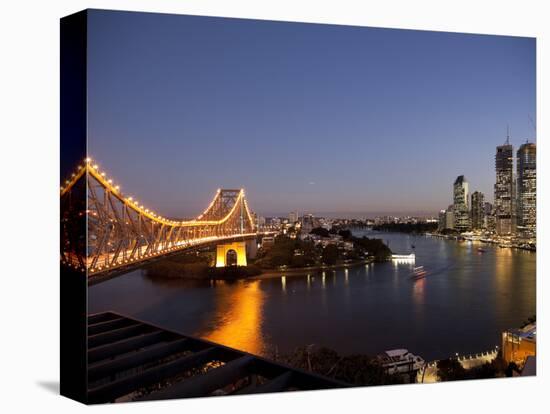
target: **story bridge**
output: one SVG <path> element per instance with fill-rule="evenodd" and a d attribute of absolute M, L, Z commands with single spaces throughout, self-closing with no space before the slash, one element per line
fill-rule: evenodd
<path fill-rule="evenodd" d="M 246 265 L 246 243 L 255 241 L 258 234 L 269 234 L 258 230 L 254 213 L 249 208 L 244 189 L 218 189 L 208 207 L 193 220 L 180 220 L 167 218 L 147 208 L 132 197 L 123 194 L 121 190 L 91 158 L 87 158 L 63 184 L 60 191 L 61 201 L 61 262 L 65 265 L 86 272 L 89 277 L 129 270 L 142 265 L 146 262 L 185 250 L 213 245 L 217 247 L 216 267 L 226 266 L 229 252 L 236 254 L 236 265 Z"/>

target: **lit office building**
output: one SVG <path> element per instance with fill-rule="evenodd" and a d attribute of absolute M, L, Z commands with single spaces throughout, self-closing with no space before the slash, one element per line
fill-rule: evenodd
<path fill-rule="evenodd" d="M 444 210 L 440 210 L 438 217 L 438 231 L 441 231 L 445 229 L 446 227 L 446 210 L 442 209 Z"/>
<path fill-rule="evenodd" d="M 306 214 L 301 217 L 301 230 L 302 234 L 309 234 L 313 228 L 318 227 L 319 223 L 317 219 L 311 214 Z"/>
<path fill-rule="evenodd" d="M 462 232 L 468 231 L 470 228 L 470 221 L 468 193 L 469 193 L 467 179 L 462 175 L 455 180 L 453 187 L 453 199 L 454 221 L 454 227 L 457 231 Z"/>
<path fill-rule="evenodd" d="M 502 333 L 502 346 L 501 350 L 504 361 L 508 363 L 513 362 L 522 368 L 530 356 L 531 357 L 536 356 L 536 322 L 532 322 L 522 328 L 512 329 L 506 331 Z"/>
<path fill-rule="evenodd" d="M 526 143 L 521 145 L 517 153 L 517 220 L 518 228 L 524 236 L 534 237 L 536 234 L 536 143 Z"/>
<path fill-rule="evenodd" d="M 262 216 L 257 216 L 257 226 L 259 229 L 263 229 L 266 225 L 266 218 Z"/>
<path fill-rule="evenodd" d="M 474 191 L 471 196 L 471 225 L 473 230 L 481 230 L 486 228 L 485 211 L 484 194 L 478 191 Z"/>
<path fill-rule="evenodd" d="M 453 205 L 450 205 L 447 209 L 445 213 L 445 229 L 454 229 L 454 209 Z"/>
<path fill-rule="evenodd" d="M 485 212 L 484 210 L 485 229 L 486 229 L 491 232 L 494 232 L 496 227 L 494 211 L 493 205 L 489 202 L 485 202 L 484 207 Z"/>
<path fill-rule="evenodd" d="M 506 235 L 514 232 L 514 224 L 515 219 L 514 214 L 515 207 L 514 198 L 513 155 L 513 147 L 509 142 L 508 138 L 505 144 L 497 147 L 495 159 L 496 181 L 494 188 L 494 201 L 496 228 L 496 232 L 500 235 Z"/>
<path fill-rule="evenodd" d="M 292 224 L 296 223 L 298 220 L 298 212 L 294 211 L 295 212 L 290 212 L 288 216 L 289 220 L 289 223 Z"/>

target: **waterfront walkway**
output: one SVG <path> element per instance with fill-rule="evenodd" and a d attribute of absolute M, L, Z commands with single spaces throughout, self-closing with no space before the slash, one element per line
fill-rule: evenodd
<path fill-rule="evenodd" d="M 476 354 L 461 356 L 456 357 L 463 367 L 465 369 L 469 369 L 483 365 L 483 364 L 492 362 L 498 356 L 498 348 L 493 349 L 493 350 Z M 437 360 L 426 363 L 424 370 L 418 370 L 416 382 L 419 383 L 432 383 L 439 382 L 439 379 L 437 375 Z"/>

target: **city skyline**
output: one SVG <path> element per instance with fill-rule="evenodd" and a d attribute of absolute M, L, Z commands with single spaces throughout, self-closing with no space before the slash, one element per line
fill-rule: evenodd
<path fill-rule="evenodd" d="M 60 19 L 60 134 L 59 237 L 61 349 L 79 345 L 61 360 L 62 394 L 87 404 L 96 404 L 265 393 L 535 376 L 537 368 L 537 241 L 536 38 L 532 38 L 87 9 Z M 75 377 L 85 380 L 63 387 Z"/>
<path fill-rule="evenodd" d="M 526 141 L 535 142 L 535 131 L 529 117 L 535 117 L 535 39 L 526 38 L 274 22 L 182 16 L 94 12 L 90 14 L 89 65 L 89 154 L 123 186 L 123 192 L 137 196 L 145 205 L 167 216 L 196 216 L 217 188 L 245 187 L 253 210 L 262 215 L 285 215 L 294 210 L 319 214 L 361 215 L 370 214 L 436 214 L 453 196 L 449 180 L 465 174 L 473 190 L 484 193 L 487 201 L 492 201 L 494 180 L 494 148 L 506 140 L 506 125 L 511 124 L 514 149 Z"/>

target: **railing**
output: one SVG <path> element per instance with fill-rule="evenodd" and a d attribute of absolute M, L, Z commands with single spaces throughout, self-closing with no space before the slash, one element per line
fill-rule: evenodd
<path fill-rule="evenodd" d="M 102 403 L 120 401 L 161 399 L 262 393 L 298 390 L 306 390 L 348 387 L 348 384 L 319 375 L 297 369 L 208 341 L 176 333 L 142 321 L 112 312 L 105 312 L 88 316 L 88 386 L 87 397 L 89 403 Z"/>
<path fill-rule="evenodd" d="M 177 220 L 164 217 L 145 207 L 132 197 L 124 195 L 121 190 L 89 157 L 64 184 L 61 188 L 61 234 L 62 238 L 61 259 L 62 263 L 93 275 L 110 272 L 116 269 L 124 268 L 184 249 L 213 242 L 237 238 L 252 237 L 257 234 L 254 217 L 249 208 L 243 189 L 218 189 L 210 204 L 197 218 L 190 220 Z"/>

